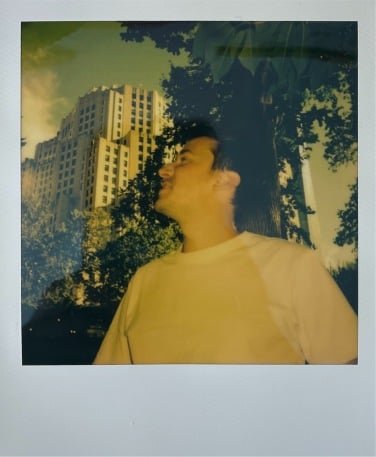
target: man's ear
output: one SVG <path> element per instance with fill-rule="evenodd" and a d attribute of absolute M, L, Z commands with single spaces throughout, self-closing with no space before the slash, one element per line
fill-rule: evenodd
<path fill-rule="evenodd" d="M 227 169 L 223 170 L 218 170 L 215 182 L 215 187 L 219 189 L 220 188 L 232 188 L 235 190 L 238 186 L 239 185 L 241 180 L 240 176 L 237 172 L 230 170 L 225 170 Z"/>

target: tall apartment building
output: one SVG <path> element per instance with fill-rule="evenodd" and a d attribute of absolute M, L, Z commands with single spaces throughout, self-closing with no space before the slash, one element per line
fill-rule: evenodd
<path fill-rule="evenodd" d="M 166 104 L 163 98 L 158 92 L 125 84 L 120 86 L 114 85 L 110 88 L 102 86 L 93 88 L 79 99 L 73 109 L 61 122 L 60 129 L 55 137 L 37 145 L 33 164 L 28 164 L 28 169 L 33 168 L 33 186 L 32 198 L 55 208 L 55 217 L 57 222 L 63 221 L 72 209 L 91 210 L 100 206 L 106 206 L 114 202 L 119 192 L 126 187 L 129 181 L 141 170 L 146 159 L 152 152 L 155 145 L 155 136 L 160 134 L 167 121 L 164 115 Z"/>

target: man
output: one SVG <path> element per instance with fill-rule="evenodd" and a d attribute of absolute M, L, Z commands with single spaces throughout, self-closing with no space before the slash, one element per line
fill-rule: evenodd
<path fill-rule="evenodd" d="M 239 234 L 234 224 L 234 196 L 241 179 L 238 173 L 229 169 L 218 167 L 219 144 L 216 138 L 204 135 L 188 140 L 178 155 L 177 160 L 161 168 L 162 187 L 155 205 L 156 210 L 176 220 L 180 225 L 184 238 L 181 250 L 155 260 L 140 268 L 132 279 L 94 362 L 98 364 L 197 363 L 296 364 L 313 363 L 332 364 L 355 363 L 357 355 L 357 321 L 356 316 L 329 274 L 316 258 L 316 254 L 307 248 L 284 240 L 244 232 Z"/>

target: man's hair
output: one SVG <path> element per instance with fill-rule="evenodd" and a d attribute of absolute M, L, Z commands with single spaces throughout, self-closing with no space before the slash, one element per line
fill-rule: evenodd
<path fill-rule="evenodd" d="M 203 137 L 211 138 L 215 141 L 211 150 L 214 156 L 214 159 L 212 167 L 214 169 L 231 169 L 232 162 L 229 156 L 227 155 L 222 141 L 214 127 L 206 121 L 199 119 L 180 124 L 180 138 L 181 144 L 185 144 L 187 142 L 196 138 Z"/>

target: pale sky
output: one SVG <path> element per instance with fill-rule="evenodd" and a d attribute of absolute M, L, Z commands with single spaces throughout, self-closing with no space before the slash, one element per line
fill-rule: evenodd
<path fill-rule="evenodd" d="M 184 65 L 187 59 L 184 55 L 174 56 L 163 50 L 157 49 L 149 39 L 139 43 L 128 43 L 121 40 L 119 35 L 122 30 L 119 23 L 111 22 L 60 22 L 55 23 L 30 23 L 23 29 L 22 42 L 22 136 L 26 138 L 27 144 L 22 150 L 22 158 L 33 157 L 36 144 L 55 136 L 62 118 L 70 112 L 78 98 L 94 86 L 128 83 L 134 85 L 143 84 L 144 88 L 161 90 L 160 84 L 161 78 L 169 73 L 170 61 L 175 65 Z M 353 260 L 353 255 L 350 247 L 339 247 L 332 243 L 339 222 L 336 215 L 338 209 L 342 208 L 349 197 L 348 185 L 354 183 L 357 171 L 354 165 L 342 166 L 336 173 L 330 172 L 323 156 L 323 146 L 317 143 L 312 152 L 310 163 L 322 241 L 321 250 L 325 263 L 333 265 Z"/>

